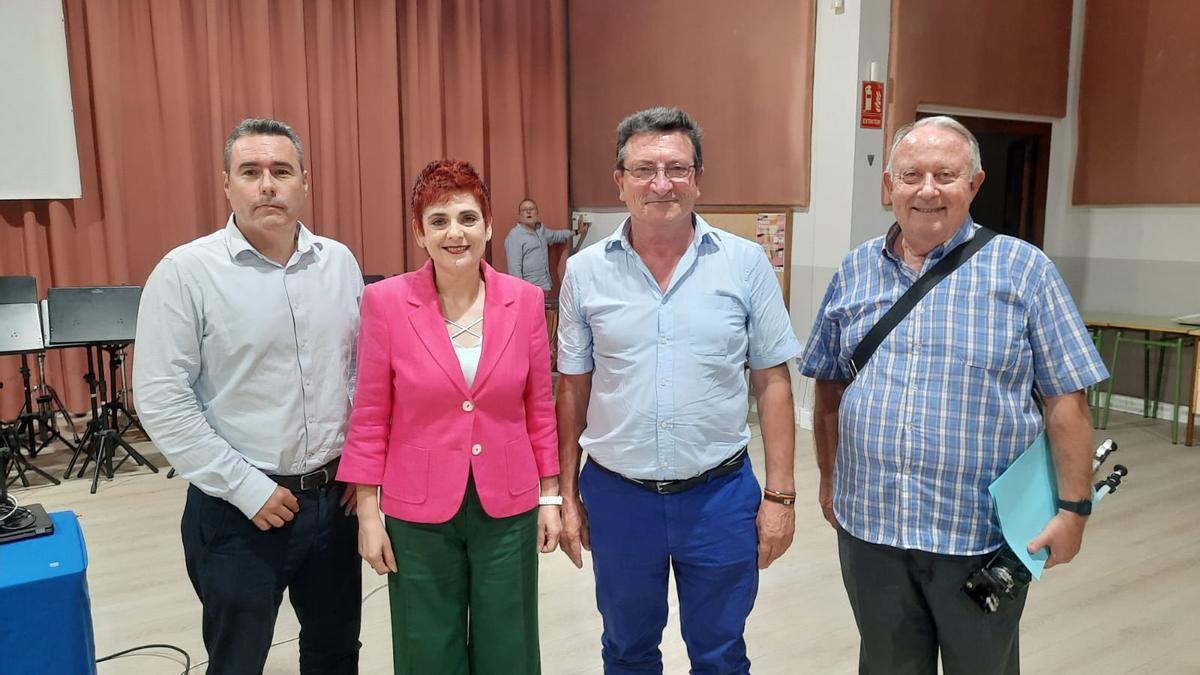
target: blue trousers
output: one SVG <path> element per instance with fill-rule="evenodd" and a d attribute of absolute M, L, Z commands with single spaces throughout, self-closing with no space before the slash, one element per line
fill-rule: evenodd
<path fill-rule="evenodd" d="M 658 495 L 586 464 L 581 473 L 579 487 L 588 514 L 598 608 L 603 618 L 602 653 L 606 675 L 663 672 L 660 643 L 667 616 L 668 577 L 673 571 L 680 608 L 681 630 L 694 675 L 723 675 L 748 673 L 750 665 L 743 635 L 746 620 L 754 604 L 758 586 L 756 517 L 761 495 L 760 487 L 747 460 L 738 471 L 674 495 Z"/>
<path fill-rule="evenodd" d="M 302 629 L 299 638 L 300 674 L 352 674 L 357 672 L 361 605 L 361 564 L 357 551 L 357 518 L 345 515 L 338 502 L 346 486 L 338 482 L 322 488 L 294 493 L 301 506 L 293 521 L 263 533 L 232 504 L 205 494 L 194 486 L 189 486 L 181 527 L 187 572 L 203 608 L 202 630 L 211 674 L 261 674 L 271 645 L 276 618 L 285 587 Z"/>

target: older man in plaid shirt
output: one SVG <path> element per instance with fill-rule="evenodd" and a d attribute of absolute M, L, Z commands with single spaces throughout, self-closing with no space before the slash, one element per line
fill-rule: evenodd
<path fill-rule="evenodd" d="M 1045 428 L 1057 470 L 1059 497 L 1066 502 L 1085 502 L 1090 498 L 1092 436 L 1083 389 L 1108 377 L 1062 279 L 1050 259 L 1032 244 L 999 235 L 937 286 L 895 327 L 852 383 L 847 361 L 863 338 L 900 296 L 949 251 L 974 237 L 977 227 L 967 211 L 984 178 L 977 141 L 967 129 L 949 117 L 932 117 L 898 131 L 883 178 L 897 221 L 886 234 L 851 250 L 831 280 L 801 360 L 801 372 L 816 379 L 815 443 L 820 475 L 819 501 L 825 517 L 837 531 L 843 578 L 860 633 L 860 673 L 937 673 L 939 649 L 944 673 L 1019 673 L 1018 626 L 1026 590 L 994 614 L 985 614 L 960 590 L 964 580 L 1003 544 L 987 488 Z M 1030 552 L 1049 546 L 1047 567 L 1071 561 L 1080 548 L 1089 504 L 1067 504 L 1029 545 Z M 1031 394 L 1035 389 L 1044 400 L 1042 412 Z"/>

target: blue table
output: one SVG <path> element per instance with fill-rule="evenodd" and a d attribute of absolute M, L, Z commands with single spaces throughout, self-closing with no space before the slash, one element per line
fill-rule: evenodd
<path fill-rule="evenodd" d="M 94 638 L 86 576 L 87 559 L 86 548 L 76 515 L 72 511 L 50 513 L 55 528 L 52 534 L 0 545 L 0 610 L 6 618 L 0 628 L 0 671 L 7 673 L 38 673 L 71 674 L 96 672 Z"/>

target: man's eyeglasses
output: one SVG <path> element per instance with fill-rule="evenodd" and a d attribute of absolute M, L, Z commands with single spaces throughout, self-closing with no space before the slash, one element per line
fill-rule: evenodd
<path fill-rule="evenodd" d="M 928 176 L 932 176 L 934 184 L 941 186 L 947 186 L 954 183 L 965 175 L 946 169 L 933 172 L 925 172 L 913 170 L 907 170 L 903 172 L 893 174 L 894 179 L 908 186 L 916 186 L 924 184 Z"/>
<path fill-rule="evenodd" d="M 624 168 L 623 171 L 628 174 L 635 180 L 639 182 L 646 182 L 654 179 L 659 172 L 661 171 L 667 179 L 674 181 L 682 181 L 687 180 L 691 175 L 696 166 L 692 165 L 674 165 L 659 167 L 644 165 L 631 168 Z"/>

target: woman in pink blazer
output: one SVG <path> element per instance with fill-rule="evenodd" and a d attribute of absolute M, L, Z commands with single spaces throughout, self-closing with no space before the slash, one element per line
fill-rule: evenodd
<path fill-rule="evenodd" d="M 537 550 L 553 552 L 560 531 L 556 434 L 542 289 L 496 271 L 481 259 L 493 229 L 488 190 L 469 163 L 441 159 L 428 165 L 417 178 L 412 197 L 412 230 L 431 259 L 419 270 L 367 286 L 362 299 L 356 389 L 348 434 L 337 478 L 356 485 L 360 553 L 379 574 L 389 573 L 395 673 L 423 674 L 540 673 L 537 618 Z"/>

